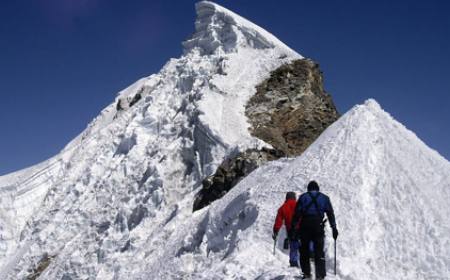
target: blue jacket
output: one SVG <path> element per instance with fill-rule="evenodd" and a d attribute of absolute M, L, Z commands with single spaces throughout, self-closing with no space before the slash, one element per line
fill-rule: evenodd
<path fill-rule="evenodd" d="M 326 213 L 329 221 L 332 228 L 336 227 L 334 212 L 332 205 L 328 196 L 318 191 L 310 191 L 302 194 L 299 198 L 297 202 L 296 207 L 295 216 L 299 217 L 306 216 L 310 216 L 319 215 L 323 220 L 325 212 Z M 317 209 L 316 205 L 312 201 L 311 196 L 316 197 L 317 205 L 319 209 Z"/>

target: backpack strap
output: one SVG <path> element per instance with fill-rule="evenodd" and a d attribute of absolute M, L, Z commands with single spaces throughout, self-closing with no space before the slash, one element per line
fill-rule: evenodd
<path fill-rule="evenodd" d="M 320 192 L 317 192 L 316 196 L 314 196 L 310 193 L 312 192 L 308 192 L 309 197 L 310 195 L 311 201 L 304 209 L 303 213 L 306 214 L 307 212 L 311 207 L 313 204 L 316 208 L 317 212 L 320 216 L 320 213 L 321 215 L 319 205 L 317 201 L 318 196 L 319 198 Z"/>

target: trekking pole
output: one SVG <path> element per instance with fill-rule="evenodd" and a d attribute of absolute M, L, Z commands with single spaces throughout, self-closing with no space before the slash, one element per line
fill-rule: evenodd
<path fill-rule="evenodd" d="M 334 265 L 334 274 L 337 275 L 337 258 L 336 247 L 337 249 L 336 243 L 336 239 L 334 239 L 334 258 L 335 256 Z"/>
<path fill-rule="evenodd" d="M 277 240 L 277 238 L 275 238 L 274 241 L 273 254 L 274 256 L 275 254 Z"/>

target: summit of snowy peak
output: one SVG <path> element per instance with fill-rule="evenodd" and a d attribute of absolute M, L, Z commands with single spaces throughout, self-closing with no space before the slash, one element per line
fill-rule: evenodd
<path fill-rule="evenodd" d="M 343 117 L 344 119 L 348 119 L 348 118 L 352 119 L 352 122 L 362 122 L 366 121 L 375 122 L 381 121 L 382 123 L 384 118 L 389 118 L 387 119 L 393 120 L 389 113 L 383 110 L 379 103 L 374 99 L 371 98 L 366 100 L 363 104 L 356 105 L 347 112 Z"/>
<path fill-rule="evenodd" d="M 357 115 L 361 115 L 359 116 L 353 118 L 360 119 L 360 121 L 382 121 L 383 118 L 387 118 L 391 120 L 394 120 L 388 112 L 384 111 L 380 104 L 374 99 L 371 98 L 366 100 L 363 104 L 356 105 L 350 110 L 349 111 L 347 115 L 350 116 Z M 368 115 L 377 116 L 376 119 L 372 119 L 369 117 L 363 117 L 362 115 Z"/>
<path fill-rule="evenodd" d="M 371 98 L 367 99 L 364 103 L 364 107 L 365 106 L 372 109 L 377 110 L 383 110 L 380 105 L 375 99 Z"/>
<path fill-rule="evenodd" d="M 257 49 L 261 49 L 274 48 L 279 49 L 280 56 L 293 56 L 298 58 L 302 58 L 300 55 L 291 49 L 273 35 L 262 28 L 231 11 L 215 3 L 207 1 L 201 1 L 196 4 L 196 9 L 197 17 L 195 25 L 195 32 L 192 37 L 183 43 L 185 54 L 193 49 L 199 49 L 202 54 L 211 54 L 217 52 L 232 52 L 238 49 L 247 47 Z"/>
<path fill-rule="evenodd" d="M 445 162 L 445 164 L 436 164 L 436 169 L 434 173 L 440 173 L 438 166 L 444 166 L 448 169 L 450 165 L 438 152 L 432 149 L 419 139 L 415 133 L 393 118 L 389 113 L 385 111 L 375 99 L 368 99 L 363 104 L 355 106 L 351 109 L 332 125 L 309 147 L 305 154 L 321 153 L 326 145 L 328 149 L 332 149 L 330 145 L 338 143 L 340 149 L 358 150 L 356 154 L 366 157 L 377 158 L 377 162 L 381 159 L 385 161 L 380 164 L 385 164 L 387 160 L 405 165 L 417 161 L 417 159 L 424 155 L 430 158 L 429 162 L 432 166 L 434 162 Z"/>
<path fill-rule="evenodd" d="M 380 105 L 375 99 L 371 98 L 369 98 L 361 104 L 358 104 L 351 108 L 346 115 L 350 115 L 353 112 L 363 113 L 367 112 L 375 113 L 379 113 L 384 112 L 382 113 L 388 114 L 388 113 L 384 111 Z"/>

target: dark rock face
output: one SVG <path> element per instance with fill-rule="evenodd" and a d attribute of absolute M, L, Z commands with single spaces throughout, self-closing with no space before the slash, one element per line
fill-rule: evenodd
<path fill-rule="evenodd" d="M 257 86 L 257 92 L 248 102 L 246 108 L 246 114 L 252 126 L 250 130 L 252 135 L 270 144 L 276 149 L 281 151 L 289 156 L 298 156 L 331 124 L 338 119 L 339 115 L 330 96 L 325 91 L 323 87 L 322 74 L 317 64 L 310 59 L 295 60 L 291 64 L 284 65 L 272 72 L 270 78 Z"/>
<path fill-rule="evenodd" d="M 139 101 L 142 99 L 142 94 L 144 93 L 145 89 L 144 87 L 140 89 L 138 93 L 131 98 L 130 97 L 124 98 L 119 98 L 119 99 L 116 104 L 116 110 L 117 112 L 121 111 L 126 110 L 134 105 Z"/>
<path fill-rule="evenodd" d="M 44 272 L 51 263 L 55 256 L 51 256 L 46 253 L 45 253 L 35 268 L 32 269 L 30 274 L 27 276 L 27 280 L 33 280 L 38 279 L 40 275 Z"/>
<path fill-rule="evenodd" d="M 259 150 L 255 149 L 251 149 L 238 154 L 235 156 L 225 160 L 218 168 L 214 174 L 204 179 L 202 183 L 203 187 L 200 192 L 196 196 L 193 208 L 194 211 L 198 210 L 208 205 L 213 201 L 223 196 L 242 179 L 264 163 L 268 161 L 274 160 L 284 156 L 275 150 L 269 149 L 265 149 Z"/>
<path fill-rule="evenodd" d="M 140 92 L 136 94 L 131 101 L 129 106 L 131 107 L 137 103 L 138 101 L 142 99 L 142 96 Z"/>
<path fill-rule="evenodd" d="M 202 181 L 203 187 L 196 197 L 194 204 L 194 212 L 208 205 L 213 201 L 220 198 L 225 194 L 242 179 L 258 167 L 267 162 L 285 156 L 298 156 L 330 125 L 338 119 L 339 115 L 331 98 L 324 90 L 322 76 L 318 64 L 308 59 L 301 59 L 282 66 L 272 72 L 270 78 L 258 85 L 256 94 L 247 103 L 245 112 L 251 125 L 250 134 L 272 145 L 274 150 L 268 149 L 258 150 L 250 149 L 224 161 L 213 175 Z"/>

